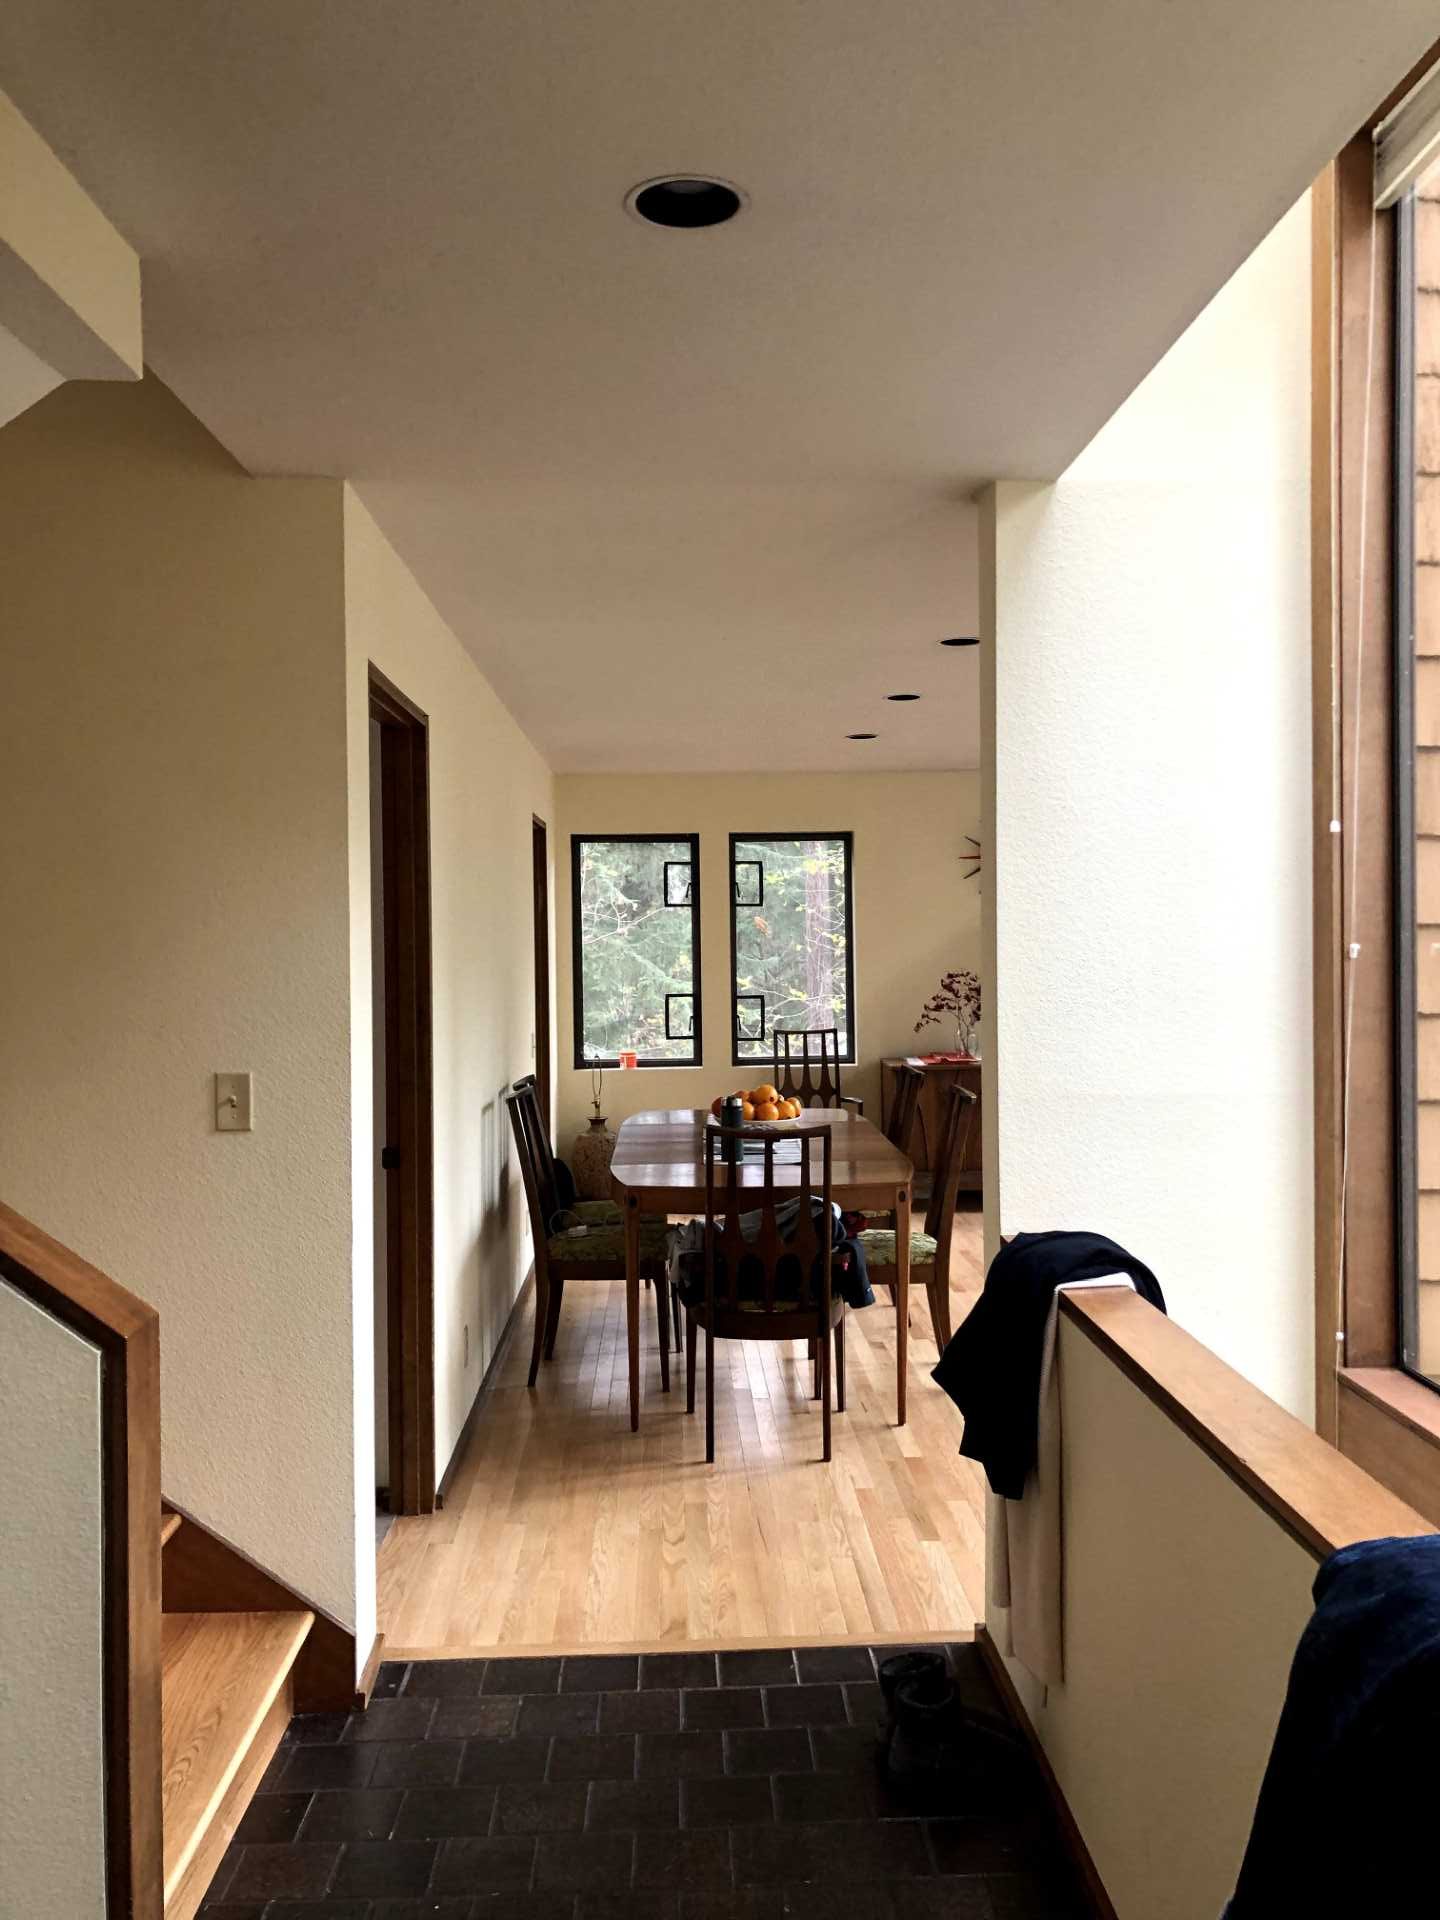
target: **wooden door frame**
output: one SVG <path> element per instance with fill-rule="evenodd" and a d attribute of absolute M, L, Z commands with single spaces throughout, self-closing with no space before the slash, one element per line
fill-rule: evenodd
<path fill-rule="evenodd" d="M 369 669 L 369 716 L 381 726 L 382 873 L 385 964 L 386 1138 L 376 1144 L 377 1177 L 387 1180 L 390 1507 L 397 1514 L 427 1514 L 435 1509 L 434 1386 L 434 1279 L 432 989 L 427 716 L 372 664 Z"/>
<path fill-rule="evenodd" d="M 551 1076 L 552 1002 L 550 979 L 550 902 L 548 825 L 537 815 L 532 815 L 533 912 L 534 928 L 535 1010 L 534 1065 L 538 1106 L 547 1137 L 553 1139 L 551 1119 Z"/>

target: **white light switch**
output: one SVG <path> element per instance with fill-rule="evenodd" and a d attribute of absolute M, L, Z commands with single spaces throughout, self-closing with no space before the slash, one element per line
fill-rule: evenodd
<path fill-rule="evenodd" d="M 215 1126 L 218 1131 L 252 1131 L 252 1078 L 250 1073 L 226 1073 L 216 1072 L 215 1077 Z"/>

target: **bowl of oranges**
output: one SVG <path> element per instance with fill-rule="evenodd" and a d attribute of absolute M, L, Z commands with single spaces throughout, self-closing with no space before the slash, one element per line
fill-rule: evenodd
<path fill-rule="evenodd" d="M 805 1110 L 798 1099 L 782 1097 L 778 1089 L 768 1082 L 749 1090 L 737 1090 L 736 1094 L 719 1096 L 712 1103 L 710 1112 L 717 1119 L 722 1117 L 724 1104 L 727 1098 L 739 1097 L 743 1103 L 742 1116 L 744 1124 L 773 1124 L 797 1121 Z"/>

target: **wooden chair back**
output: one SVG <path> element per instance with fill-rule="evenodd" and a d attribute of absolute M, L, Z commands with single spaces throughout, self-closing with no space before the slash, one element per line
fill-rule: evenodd
<path fill-rule="evenodd" d="M 896 1069 L 890 1111 L 885 1129 L 887 1140 L 903 1153 L 908 1154 L 920 1098 L 925 1082 L 925 1075 L 922 1069 L 903 1064 Z"/>
<path fill-rule="evenodd" d="M 977 1094 L 954 1081 L 945 1091 L 945 1101 L 932 1189 L 923 1230 L 937 1242 L 937 1264 L 948 1270 L 949 1248 L 953 1238 L 960 1177 L 978 1104 Z"/>
<path fill-rule="evenodd" d="M 797 1098 L 805 1108 L 835 1108 L 842 1104 L 842 1094 L 838 1028 L 805 1030 L 774 1029 L 773 1083 L 784 1099 Z"/>
<path fill-rule="evenodd" d="M 706 1129 L 705 1285 L 707 1310 L 739 1311 L 742 1304 L 751 1314 L 814 1312 L 828 1336 L 832 1293 L 832 1138 L 829 1126 L 780 1137 L 764 1127 L 727 1130 Z M 763 1181 L 759 1188 L 729 1179 L 725 1155 L 731 1142 L 763 1142 Z M 799 1142 L 800 1174 L 798 1187 L 775 1185 L 775 1153 L 781 1142 Z M 800 1203 L 791 1233 L 783 1237 L 777 1217 L 778 1205 L 794 1199 Z M 741 1216 L 759 1214 L 758 1232 L 748 1238 L 741 1229 Z"/>
<path fill-rule="evenodd" d="M 534 1081 L 518 1081 L 505 1097 L 517 1149 L 537 1252 L 543 1250 L 559 1208 L 553 1157 L 540 1115 Z"/>

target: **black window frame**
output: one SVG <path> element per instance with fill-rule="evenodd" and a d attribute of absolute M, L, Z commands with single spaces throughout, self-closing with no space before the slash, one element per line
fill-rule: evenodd
<path fill-rule="evenodd" d="M 575 1070 L 584 1070 L 598 1066 L 619 1069 L 619 1056 L 600 1058 L 586 1053 L 584 1043 L 584 980 L 581 899 L 581 847 L 592 844 L 650 844 L 669 848 L 681 844 L 689 846 L 692 875 L 689 904 L 669 903 L 673 911 L 691 914 L 693 1024 L 691 1058 L 637 1058 L 637 1070 L 686 1070 L 703 1066 L 702 933 L 701 925 L 700 840 L 699 833 L 610 833 L 590 831 L 570 834 L 572 983 L 572 1033 Z M 662 878 L 662 886 L 668 886 L 668 878 Z"/>
<path fill-rule="evenodd" d="M 750 1068 L 761 1064 L 767 1056 L 740 1053 L 737 980 L 738 966 L 738 935 L 737 916 L 741 908 L 736 897 L 736 850 L 739 845 L 833 841 L 842 843 L 845 850 L 845 904 L 846 926 L 845 981 L 849 1048 L 839 1054 L 839 1064 L 855 1065 L 858 1057 L 858 1013 L 855 990 L 855 862 L 854 833 L 850 830 L 790 832 L 749 831 L 729 833 L 726 886 L 729 896 L 730 947 L 729 1018 L 731 1065 Z M 773 1033 L 772 1029 L 769 1058 L 773 1058 Z"/>

